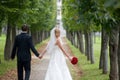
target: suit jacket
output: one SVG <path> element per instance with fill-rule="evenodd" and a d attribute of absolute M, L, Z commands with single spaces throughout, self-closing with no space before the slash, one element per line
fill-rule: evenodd
<path fill-rule="evenodd" d="M 30 36 L 26 33 L 23 33 L 19 34 L 19 35 L 15 37 L 15 39 L 12 51 L 11 56 L 12 59 L 14 59 L 17 52 L 17 60 L 20 61 L 30 61 L 31 60 L 31 56 L 30 49 L 32 50 L 34 54 L 35 54 L 38 58 L 39 54 L 36 49 L 35 49 L 32 41 L 32 37 Z"/>

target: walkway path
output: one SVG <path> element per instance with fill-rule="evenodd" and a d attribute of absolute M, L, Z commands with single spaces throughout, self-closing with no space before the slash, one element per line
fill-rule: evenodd
<path fill-rule="evenodd" d="M 44 80 L 45 74 L 49 63 L 49 59 L 50 57 L 47 53 L 43 58 L 42 60 L 41 58 L 41 60 L 37 58 L 34 56 L 33 55 L 32 65 L 32 69 L 31 76 L 30 80 Z M 71 50 L 66 43 L 65 38 L 63 42 L 64 42 L 64 45 L 63 45 L 65 49 L 69 54 L 70 52 L 70 55 L 73 55 L 71 51 Z M 71 65 L 70 65 L 69 61 L 67 61 L 70 67 L 72 66 L 74 70 L 75 68 L 78 72 L 79 71 L 77 67 L 74 66 L 74 67 Z M 39 50 L 40 53 L 42 48 L 43 49 L 44 49 L 45 45 L 43 48 L 42 46 Z"/>
<path fill-rule="evenodd" d="M 31 76 L 30 80 L 44 80 L 45 74 L 48 66 L 49 60 L 48 58 L 44 58 L 43 60 L 34 59 L 33 62 L 32 67 Z"/>

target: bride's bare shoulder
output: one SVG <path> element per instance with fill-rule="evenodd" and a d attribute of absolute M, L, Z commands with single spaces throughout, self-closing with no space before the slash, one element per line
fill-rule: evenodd
<path fill-rule="evenodd" d="M 55 41 L 62 45 L 62 40 L 60 38 L 56 40 L 58 41 Z"/>

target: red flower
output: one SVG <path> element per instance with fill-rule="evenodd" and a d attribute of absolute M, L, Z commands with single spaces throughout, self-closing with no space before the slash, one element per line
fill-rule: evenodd
<path fill-rule="evenodd" d="M 78 63 L 78 58 L 77 57 L 73 57 L 71 61 L 72 64 L 74 65 Z"/>

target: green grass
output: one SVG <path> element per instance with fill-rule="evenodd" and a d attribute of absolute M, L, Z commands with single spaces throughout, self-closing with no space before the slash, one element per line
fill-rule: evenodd
<path fill-rule="evenodd" d="M 1 35 L 3 36 L 0 36 L 0 58 L 1 62 L 0 67 L 0 76 L 4 75 L 7 71 L 15 68 L 16 66 L 16 61 L 15 60 L 11 61 L 12 60 L 8 61 L 5 61 L 4 58 L 4 51 L 5 39 L 6 39 L 5 35 Z"/>
<path fill-rule="evenodd" d="M 36 45 L 37 50 L 39 48 L 45 44 L 47 44 L 48 40 L 49 42 L 49 37 L 48 39 L 44 40 L 40 43 Z"/>
<path fill-rule="evenodd" d="M 87 59 L 85 55 L 80 53 L 78 49 L 73 46 L 72 46 L 70 42 L 68 42 L 72 50 L 76 57 L 77 56 L 79 59 L 79 63 L 78 64 L 83 73 L 83 74 L 80 79 L 77 79 L 75 75 L 74 76 L 74 72 L 72 72 L 73 76 L 73 79 L 76 80 L 109 80 L 109 74 L 102 74 L 102 70 L 99 70 L 99 65 L 100 51 L 100 47 L 101 41 L 100 43 L 100 38 L 97 38 L 96 43 L 94 45 L 94 52 L 95 60 L 95 64 L 90 64 L 90 61 L 87 61 Z"/>

